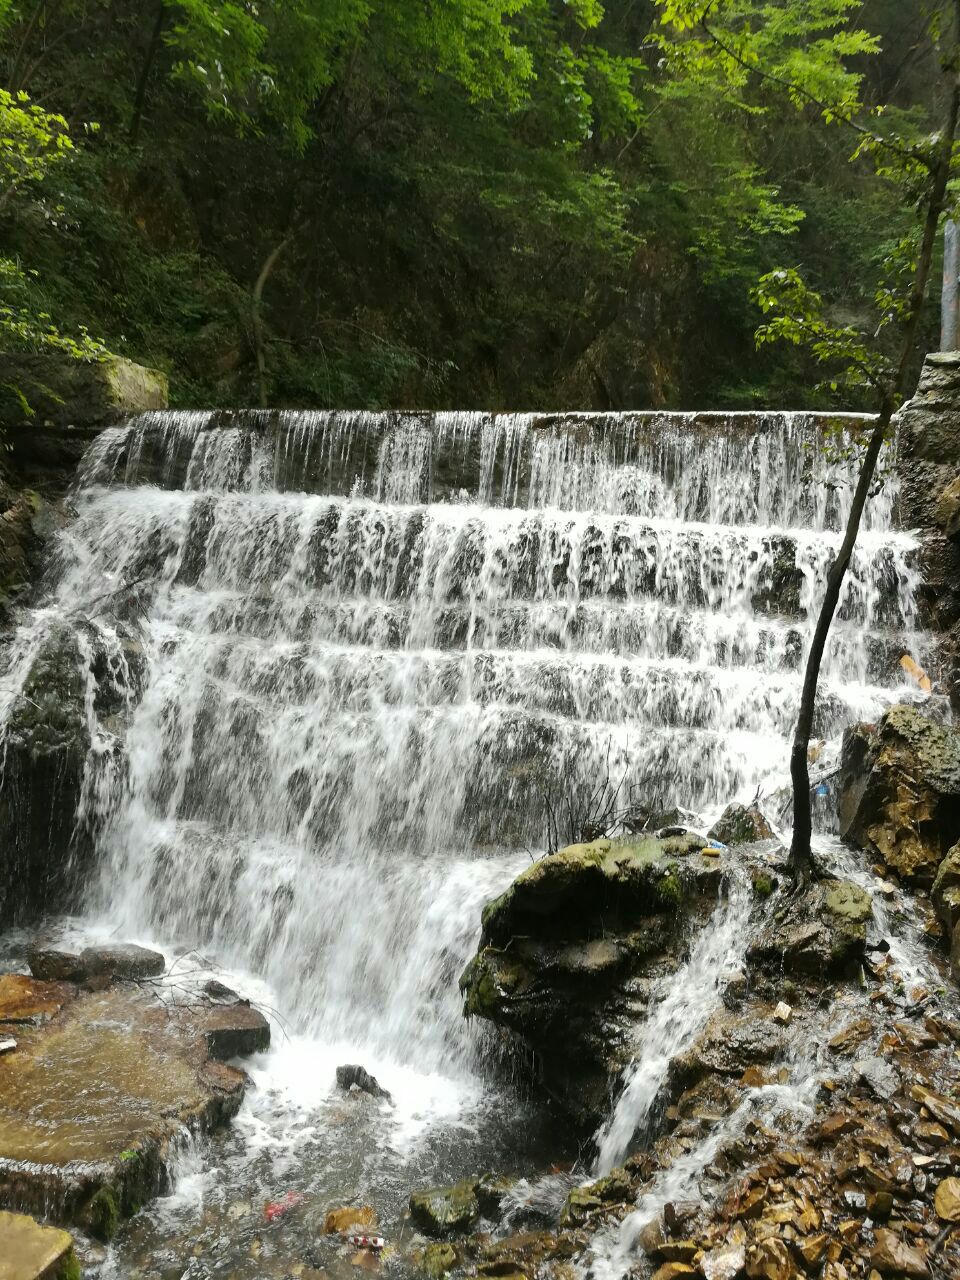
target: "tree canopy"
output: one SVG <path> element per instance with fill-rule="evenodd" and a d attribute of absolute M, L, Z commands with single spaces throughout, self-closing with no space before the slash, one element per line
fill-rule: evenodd
<path fill-rule="evenodd" d="M 760 312 L 751 292 L 761 276 L 798 263 L 832 324 L 856 328 L 868 322 L 891 250 L 910 238 L 910 213 L 867 154 L 849 163 L 857 141 L 842 121 L 874 120 L 869 129 L 914 147 L 930 130 L 937 106 L 924 0 L 382 0 L 0 0 L 0 316 L 6 343 L 92 342 L 168 370 L 178 403 L 534 407 L 855 403 L 858 391 L 825 383 L 805 349 L 753 345 Z"/>

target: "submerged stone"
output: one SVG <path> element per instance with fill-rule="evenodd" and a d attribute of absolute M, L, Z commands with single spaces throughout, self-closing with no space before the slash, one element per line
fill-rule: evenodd
<path fill-rule="evenodd" d="M 475 1182 L 467 1180 L 451 1186 L 433 1188 L 411 1194 L 409 1202 L 411 1217 L 415 1225 L 426 1234 L 436 1236 L 469 1233 L 480 1219 L 480 1209 Z"/>
<path fill-rule="evenodd" d="M 324 1234 L 340 1234 L 355 1230 L 373 1230 L 377 1228 L 378 1222 L 375 1210 L 370 1206 L 348 1206 L 329 1210 L 325 1216 L 323 1228 Z"/>

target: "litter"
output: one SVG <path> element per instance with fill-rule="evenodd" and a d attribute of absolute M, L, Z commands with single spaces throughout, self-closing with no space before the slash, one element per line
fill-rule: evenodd
<path fill-rule="evenodd" d="M 386 1241 L 383 1237 L 376 1235 L 350 1234 L 347 1238 L 347 1242 L 356 1248 L 379 1252 L 385 1247 Z"/>
<path fill-rule="evenodd" d="M 707 848 L 723 852 L 728 851 L 728 845 L 716 840 L 707 838 L 706 845 Z"/>
<path fill-rule="evenodd" d="M 272 1222 L 303 1202 L 305 1197 L 301 1192 L 289 1191 L 278 1200 L 269 1202 L 265 1205 L 264 1215 L 267 1222 Z"/>
<path fill-rule="evenodd" d="M 900 666 L 916 683 L 922 691 L 928 693 L 932 692 L 932 682 L 927 674 L 910 655 L 904 654 L 900 659 Z"/>
<path fill-rule="evenodd" d="M 822 798 L 828 796 L 830 793 L 830 789 L 827 783 L 822 782 L 817 785 L 814 791 L 815 796 Z"/>
<path fill-rule="evenodd" d="M 17 1042 L 15 1038 L 11 1036 L 0 1036 L 0 1056 L 17 1048 Z"/>

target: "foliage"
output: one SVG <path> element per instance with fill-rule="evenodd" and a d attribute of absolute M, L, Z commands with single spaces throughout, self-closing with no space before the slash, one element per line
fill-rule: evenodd
<path fill-rule="evenodd" d="M 0 214 L 30 199 L 46 220 L 55 222 L 62 208 L 44 199 L 44 185 L 74 150 L 65 118 L 34 103 L 23 89 L 12 93 L 0 87 Z M 37 299 L 36 270 L 24 271 L 16 260 L 0 255 L 0 340 L 6 348 L 33 351 L 54 351 L 76 359 L 95 359 L 107 354 L 104 345 L 91 337 L 83 324 L 75 335 L 63 332 Z M 11 386 L 4 389 L 13 394 L 22 411 L 29 415 L 33 412 L 19 387 Z"/>
<path fill-rule="evenodd" d="M 921 54 L 904 59 L 901 46 L 926 47 L 890 0 L 739 0 L 260 0 L 0 0 L 0 69 L 24 167 L 0 215 L 6 257 L 24 277 L 2 277 L 12 341 L 33 346 L 44 333 L 98 333 L 110 349 L 168 370 L 177 403 L 243 404 L 259 398 L 260 366 L 268 398 L 278 403 L 610 407 L 684 403 L 856 404 L 864 386 L 816 381 L 803 346 L 766 344 L 754 354 L 751 286 L 788 260 L 798 262 L 830 325 L 859 328 L 876 296 L 881 262 L 912 230 L 895 189 L 864 149 L 851 166 L 848 126 L 816 127 L 814 96 L 837 122 L 882 101 L 877 127 L 917 145 L 929 128 L 930 88 Z M 752 73 L 755 65 L 802 87 L 799 112 L 781 87 Z M 4 144 L 0 181 L 16 154 Z"/>
<path fill-rule="evenodd" d="M 60 115 L 49 113 L 31 101 L 27 93 L 21 90 L 15 95 L 0 87 L 0 212 L 4 209 L 27 184 L 37 184 L 43 181 L 55 166 L 73 146 L 65 119 Z"/>

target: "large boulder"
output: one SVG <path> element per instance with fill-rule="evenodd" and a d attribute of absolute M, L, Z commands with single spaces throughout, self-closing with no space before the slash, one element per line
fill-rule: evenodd
<path fill-rule="evenodd" d="M 864 958 L 868 923 L 873 915 L 870 894 L 852 882 L 840 880 L 825 880 L 811 886 L 802 894 L 786 900 L 751 945 L 747 955 L 751 963 L 778 973 L 785 971 L 800 975 L 827 977 L 855 972 Z"/>
<path fill-rule="evenodd" d="M 609 1098 L 630 1055 L 631 1032 L 644 1017 L 653 980 L 676 969 L 682 958 L 693 926 L 707 917 L 722 887 L 724 857 L 703 855 L 701 837 L 683 836 L 665 839 L 603 840 L 569 847 L 536 863 L 519 876 L 505 893 L 484 908 L 480 948 L 460 979 L 467 1014 L 487 1019 L 501 1029 L 507 1048 L 517 1051 L 539 1078 L 547 1093 L 584 1127 L 595 1125 L 607 1110 Z"/>
<path fill-rule="evenodd" d="M 733 845 L 763 841 L 773 838 L 774 832 L 758 804 L 754 802 L 748 806 L 738 803 L 729 804 L 720 817 L 708 833 L 709 837 L 728 845 Z"/>
<path fill-rule="evenodd" d="M 0 400 L 0 407 L 8 449 L 7 465 L 18 481 L 43 491 L 65 488 L 86 448 L 99 431 L 125 414 L 165 408 L 168 402 L 168 380 L 164 374 L 117 356 L 88 361 L 52 354 L 0 353 L 0 385 L 17 388 L 21 396 L 10 396 Z M 21 409 L 23 402 L 30 406 L 30 414 Z"/>
<path fill-rule="evenodd" d="M 841 761 L 838 808 L 841 838 L 864 848 L 906 880 L 930 885 L 947 850 L 960 839 L 960 730 L 933 721 L 912 705 L 898 705 L 889 710 L 877 726 L 856 725 L 845 733 Z"/>
<path fill-rule="evenodd" d="M 94 847 L 97 823 L 104 815 L 95 804 L 82 804 L 83 798 L 111 792 L 109 773 L 119 774 L 123 767 L 123 727 L 140 692 L 145 671 L 145 654 L 132 629 L 121 623 L 111 626 L 80 617 L 65 617 L 46 623 L 46 629 L 27 639 L 22 667 L 14 655 L 7 677 L 17 690 L 0 718 L 0 817 L 6 841 L 0 856 L 0 901 L 6 905 L 6 921 L 23 921 L 41 914 L 73 909 Z"/>

